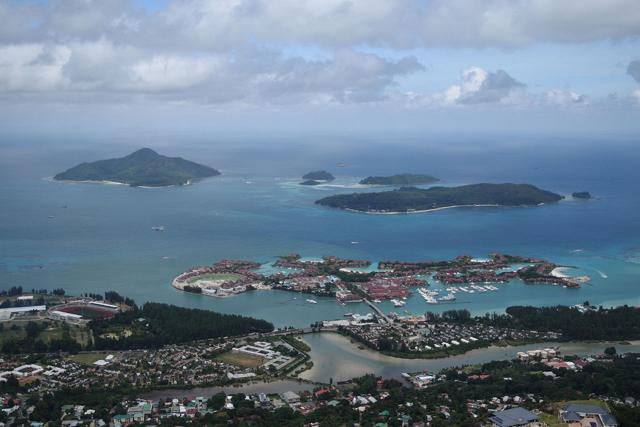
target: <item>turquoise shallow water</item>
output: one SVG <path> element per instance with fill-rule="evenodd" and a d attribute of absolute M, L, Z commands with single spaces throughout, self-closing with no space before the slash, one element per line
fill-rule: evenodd
<path fill-rule="evenodd" d="M 117 186 L 52 182 L 43 179 L 80 161 L 127 153 L 127 148 L 111 153 L 81 149 L 8 148 L 0 146 L 0 287 L 49 288 L 63 287 L 70 293 L 116 290 L 141 302 L 151 300 L 266 318 L 278 325 L 302 326 L 324 318 L 342 318 L 343 312 L 365 312 L 367 308 L 359 304 L 342 307 L 330 299 L 319 298 L 319 305 L 304 304 L 304 297 L 278 291 L 252 292 L 224 300 L 177 292 L 168 285 L 173 277 L 187 268 L 225 258 L 243 258 L 268 263 L 277 255 L 296 251 L 307 257 L 331 255 L 372 259 L 444 259 L 465 253 L 481 257 L 493 251 L 543 257 L 559 263 L 578 266 L 578 271 L 592 276 L 592 283 L 578 290 L 514 283 L 501 286 L 501 291 L 469 295 L 459 293 L 457 304 L 426 305 L 422 299 L 412 298 L 404 308 L 413 313 L 463 307 L 477 313 L 498 310 L 514 304 L 573 304 L 587 300 L 595 304 L 640 304 L 640 196 L 634 188 L 640 180 L 638 148 L 624 144 L 575 149 L 575 145 L 504 147 L 440 149 L 427 145 L 399 147 L 378 146 L 365 152 L 358 148 L 341 148 L 339 155 L 314 156 L 301 150 L 288 151 L 284 148 L 246 150 L 239 154 L 231 148 L 218 152 L 211 147 L 167 148 L 170 154 L 179 154 L 217 166 L 224 160 L 223 176 L 182 188 L 140 189 Z M 317 168 L 327 168 L 338 174 L 337 184 L 349 186 L 365 175 L 409 171 L 432 173 L 443 178 L 445 184 L 477 182 L 529 182 L 563 194 L 589 189 L 597 198 L 588 202 L 565 201 L 553 206 L 502 209 L 490 208 L 447 210 L 425 214 L 385 216 L 348 213 L 321 208 L 312 203 L 316 198 L 346 190 L 338 187 L 309 188 L 295 185 L 298 175 Z M 151 226 L 165 225 L 166 232 L 153 232 Z M 338 160 L 352 165 L 343 169 L 334 167 Z"/>

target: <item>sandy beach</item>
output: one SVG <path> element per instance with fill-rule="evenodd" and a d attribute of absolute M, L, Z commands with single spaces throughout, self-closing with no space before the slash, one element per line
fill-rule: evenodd
<path fill-rule="evenodd" d="M 505 207 L 507 206 L 492 204 L 478 204 L 476 205 L 457 205 L 447 206 L 429 209 L 423 210 L 417 210 L 397 212 L 387 211 L 364 211 L 353 209 L 347 208 L 343 210 L 352 212 L 368 214 L 381 215 L 388 215 L 411 214 L 426 213 L 448 209 L 461 208 L 489 207 Z"/>

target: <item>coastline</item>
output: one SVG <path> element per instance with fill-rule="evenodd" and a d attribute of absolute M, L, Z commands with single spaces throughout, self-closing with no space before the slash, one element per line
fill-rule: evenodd
<path fill-rule="evenodd" d="M 348 208 L 336 208 L 338 209 L 357 213 L 377 215 L 393 215 L 412 214 L 427 213 L 441 210 L 459 208 L 491 207 L 511 207 L 511 206 L 492 204 L 476 204 L 474 205 L 458 205 L 446 206 L 422 210 L 402 211 L 379 211 L 373 210 L 367 211 L 359 210 Z"/>
<path fill-rule="evenodd" d="M 105 180 L 75 180 L 55 179 L 55 177 L 44 177 L 43 179 L 50 182 L 57 182 L 77 184 L 85 184 L 104 185 L 121 186 L 125 186 L 134 188 L 153 189 L 165 188 L 174 187 L 179 187 L 191 185 L 195 182 L 190 180 L 183 184 L 179 185 L 175 184 L 162 186 L 133 186 L 130 184 L 122 182 Z"/>

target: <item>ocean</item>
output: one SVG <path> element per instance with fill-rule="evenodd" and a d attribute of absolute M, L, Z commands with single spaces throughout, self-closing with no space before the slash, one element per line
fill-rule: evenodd
<path fill-rule="evenodd" d="M 325 137 L 316 135 L 302 138 L 235 140 L 194 138 L 151 144 L 126 140 L 115 144 L 94 136 L 90 141 L 18 140 L 0 139 L 0 288 L 63 288 L 70 294 L 115 290 L 140 302 L 155 301 L 264 318 L 279 326 L 304 326 L 317 320 L 342 317 L 345 312 L 367 312 L 363 304 L 341 306 L 332 299 L 318 298 L 318 305 L 305 304 L 305 296 L 279 291 L 257 291 L 222 299 L 178 292 L 169 286 L 172 279 L 187 268 L 230 258 L 272 263 L 277 255 L 296 252 L 308 257 L 331 255 L 369 259 L 434 260 L 465 254 L 482 257 L 494 252 L 533 256 L 576 267 L 574 272 L 591 276 L 591 282 L 577 290 L 542 285 L 504 284 L 498 292 L 459 294 L 455 304 L 427 305 L 420 297 L 413 297 L 402 310 L 413 313 L 462 308 L 478 313 L 503 310 L 513 304 L 543 305 L 589 303 L 607 305 L 640 305 L 640 149 L 634 140 L 599 137 L 589 139 L 547 136 L 381 137 Z M 346 191 L 372 191 L 350 188 L 362 177 L 404 172 L 425 173 L 441 177 L 441 186 L 493 181 L 528 183 L 565 195 L 577 191 L 590 191 L 595 199 L 587 201 L 566 200 L 554 205 L 529 208 L 467 208 L 408 215 L 370 215 L 326 209 L 312 203 L 320 197 Z M 80 162 L 123 155 L 147 145 L 166 155 L 177 155 L 221 169 L 223 175 L 190 186 L 148 189 L 111 185 L 54 182 L 47 178 Z M 297 185 L 303 173 L 324 168 L 338 177 L 333 186 L 311 187 Z M 153 226 L 165 226 L 165 232 L 152 231 Z M 384 309 L 393 310 L 391 304 L 383 303 Z"/>

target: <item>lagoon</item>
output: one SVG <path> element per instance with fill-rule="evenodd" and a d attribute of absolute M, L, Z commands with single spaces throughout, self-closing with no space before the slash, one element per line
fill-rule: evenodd
<path fill-rule="evenodd" d="M 300 378 L 311 381 L 329 383 L 331 378 L 335 382 L 342 381 L 370 373 L 387 378 L 395 378 L 400 379 L 403 372 L 415 372 L 422 371 L 437 372 L 443 369 L 451 367 L 484 363 L 494 360 L 508 360 L 515 359 L 516 352 L 548 347 L 558 347 L 562 354 L 583 355 L 581 356 L 601 354 L 606 347 L 615 346 L 619 353 L 628 352 L 640 352 L 640 341 L 635 341 L 625 345 L 614 342 L 600 342 L 596 343 L 576 342 L 558 343 L 550 342 L 530 344 L 518 346 L 500 347 L 494 346 L 470 351 L 464 354 L 438 359 L 405 359 L 390 357 L 366 348 L 362 349 L 348 338 L 336 333 L 325 332 L 305 335 L 303 339 L 311 348 L 311 358 L 314 364 L 312 368 L 300 374 Z"/>

